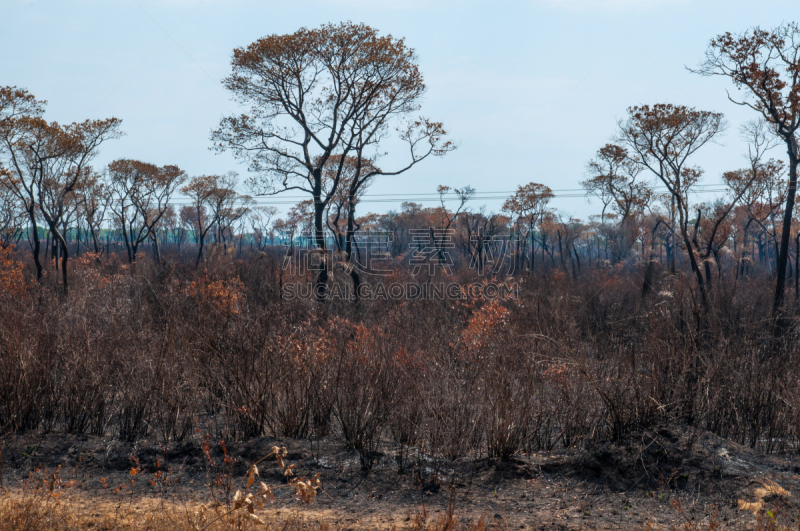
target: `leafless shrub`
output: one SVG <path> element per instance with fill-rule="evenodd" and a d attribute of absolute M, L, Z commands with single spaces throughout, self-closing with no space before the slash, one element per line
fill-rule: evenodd
<path fill-rule="evenodd" d="M 411 464 L 409 456 L 427 452 L 451 462 L 484 456 L 509 459 L 519 452 L 624 440 L 631 433 L 659 423 L 689 423 L 766 452 L 797 448 L 800 402 L 794 383 L 800 369 L 788 361 L 797 353 L 797 329 L 775 342 L 764 325 L 769 319 L 769 278 L 754 270 L 749 277 L 720 277 L 709 292 L 710 310 L 701 320 L 687 277 L 666 275 L 652 280 L 653 294 L 643 300 L 640 293 L 641 264 L 583 267 L 579 276 L 566 275 L 555 262 L 541 267 L 513 298 L 491 302 L 466 296 L 458 300 L 362 300 L 357 307 L 347 301 L 316 302 L 280 299 L 280 281 L 307 281 L 312 277 L 280 270 L 280 263 L 241 251 L 242 260 L 212 251 L 203 267 L 195 268 L 190 252 L 185 257 L 166 250 L 160 267 L 144 256 L 130 267 L 112 257 L 76 259 L 71 294 L 59 297 L 57 277 L 47 274 L 40 285 L 15 275 L 0 300 L 0 367 L 0 429 L 5 433 L 36 429 L 114 435 L 130 441 L 147 435 L 176 441 L 190 436 L 197 424 L 228 438 L 336 436 L 357 451 L 363 467 L 370 467 L 388 441 L 401 471 Z M 465 268 L 444 280 L 465 283 L 484 281 Z M 403 268 L 383 282 L 412 279 Z"/>
<path fill-rule="evenodd" d="M 383 429 L 392 411 L 392 403 L 400 396 L 392 380 L 394 372 L 394 361 L 385 348 L 386 336 L 379 330 L 372 330 L 360 325 L 350 326 L 351 339 L 339 353 L 335 360 L 336 368 L 333 413 L 339 428 L 338 434 L 346 444 L 353 448 L 358 454 L 363 469 L 371 469 L 376 459 Z M 349 322 L 344 321 L 339 326 L 348 326 Z"/>

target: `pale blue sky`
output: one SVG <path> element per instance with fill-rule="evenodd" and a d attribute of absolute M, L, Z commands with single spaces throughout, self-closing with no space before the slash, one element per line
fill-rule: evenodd
<path fill-rule="evenodd" d="M 694 161 L 706 170 L 705 183 L 716 183 L 722 171 L 744 166 L 737 127 L 755 114 L 727 101 L 725 89 L 733 89 L 726 80 L 702 78 L 684 70 L 700 61 L 710 38 L 724 31 L 740 32 L 756 24 L 766 28 L 797 17 L 797 3 L 789 0 L 553 0 L 499 1 L 415 0 L 407 2 L 376 0 L 329 0 L 286 2 L 224 0 L 1 0 L 0 84 L 24 87 L 49 103 L 46 118 L 63 122 L 114 116 L 123 119 L 124 138 L 105 145 L 96 165 L 122 157 L 178 165 L 194 175 L 246 169 L 230 157 L 209 152 L 209 130 L 236 108 L 218 82 L 228 74 L 231 51 L 262 36 L 346 20 L 368 23 L 382 32 L 402 37 L 417 51 L 428 88 L 423 114 L 444 122 L 460 149 L 440 160 L 427 161 L 405 175 L 376 181 L 369 194 L 435 193 L 436 185 L 473 186 L 481 193 L 510 191 L 520 184 L 537 181 L 557 190 L 575 189 L 584 177 L 585 163 L 615 132 L 616 122 L 630 105 L 665 102 L 724 112 L 732 126 L 719 144 L 706 147 Z M 552 205 L 581 218 L 598 211 L 581 197 L 562 197 Z M 386 212 L 400 203 L 363 203 L 362 211 Z M 489 210 L 499 210 L 502 200 L 483 201 Z M 381 162 L 390 167 L 392 156 Z M 778 149 L 773 156 L 786 158 Z"/>

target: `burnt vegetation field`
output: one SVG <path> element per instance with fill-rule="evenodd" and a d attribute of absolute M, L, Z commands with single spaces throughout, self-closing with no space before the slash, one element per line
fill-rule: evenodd
<path fill-rule="evenodd" d="M 725 172 L 714 201 L 697 202 L 703 170 L 691 164 L 695 153 L 731 127 L 721 114 L 670 104 L 633 105 L 609 132 L 614 138 L 588 161 L 583 188 L 603 205 L 602 214 L 578 220 L 549 207 L 557 192 L 540 183 L 521 184 L 498 213 L 486 213 L 474 188 L 439 187 L 433 207 L 409 201 L 385 214 L 367 213 L 368 186 L 456 149 L 441 123 L 416 117 L 425 88 L 413 49 L 366 26 L 346 23 L 262 39 L 234 52 L 231 76 L 223 83 L 250 113 L 224 118 L 211 135 L 213 149 L 232 152 L 250 166 L 247 180 L 230 174 L 189 176 L 177 166 L 122 159 L 97 169 L 91 165 L 102 144 L 123 135 L 118 118 L 62 125 L 43 119 L 45 103 L 18 87 L 0 88 L 0 422 L 3 485 L 22 496 L 0 504 L 0 526 L 23 529 L 90 526 L 46 511 L 67 486 L 66 467 L 93 497 L 123 496 L 128 482 L 144 498 L 180 490 L 190 504 L 209 491 L 208 516 L 176 515 L 190 529 L 264 527 L 263 502 L 275 501 L 270 485 L 258 486 L 266 466 L 279 468 L 274 480 L 303 503 L 384 496 L 383 512 L 413 512 L 423 505 L 449 507 L 440 519 L 417 515 L 395 525 L 418 529 L 437 528 L 647 526 L 653 516 L 694 529 L 752 524 L 777 530 L 773 501 L 787 523 L 797 519 L 789 490 L 800 481 L 800 352 L 800 223 L 795 205 L 800 117 L 800 28 L 793 24 L 713 38 L 698 74 L 728 76 L 755 119 L 735 130 L 746 142 L 746 167 Z M 374 151 L 390 134 L 408 145 L 409 160 L 396 168 L 384 168 Z M 262 196 L 285 191 L 309 197 L 284 213 L 265 203 Z M 474 507 L 491 515 L 467 525 L 456 517 Z M 96 520 L 95 528 L 123 528 L 131 522 Z M 537 502 L 550 487 L 561 492 L 550 505 Z M 612 495 L 637 498 L 612 508 Z M 337 519 L 316 525 L 358 527 Z M 692 498 L 697 518 L 683 517 Z M 636 520 L 624 515 L 629 507 L 639 507 Z M 283 528 L 311 526 L 292 519 Z M 341 501 L 355 513 L 365 508 Z"/>

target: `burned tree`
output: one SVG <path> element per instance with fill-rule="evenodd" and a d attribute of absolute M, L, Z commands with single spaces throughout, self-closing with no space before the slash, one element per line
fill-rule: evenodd
<path fill-rule="evenodd" d="M 445 133 L 441 124 L 422 118 L 409 119 L 418 110 L 425 87 L 414 50 L 407 47 L 402 39 L 378 35 L 377 30 L 362 24 L 342 23 L 324 25 L 316 30 L 303 28 L 290 35 L 272 35 L 260 39 L 246 47 L 234 49 L 231 75 L 223 81 L 239 103 L 250 106 L 249 113 L 225 118 L 211 136 L 216 151 L 231 150 L 237 158 L 247 162 L 254 175 L 250 182 L 255 193 L 272 194 L 290 190 L 301 190 L 312 195 L 314 211 L 314 242 L 319 251 L 325 252 L 324 214 L 339 185 L 347 157 L 368 158 L 366 150 L 375 149 L 389 136 L 390 127 L 395 124 L 401 139 L 410 145 L 411 160 L 407 166 L 389 174 L 401 173 L 429 155 L 444 154 L 454 146 L 442 139 Z M 323 171 L 333 155 L 340 157 L 330 188 L 323 190 Z M 329 272 L 324 259 L 316 283 L 317 297 L 323 301 Z M 355 195 L 369 176 L 357 171 L 349 190 Z"/>

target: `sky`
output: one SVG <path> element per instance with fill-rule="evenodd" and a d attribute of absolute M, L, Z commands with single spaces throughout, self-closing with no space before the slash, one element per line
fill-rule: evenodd
<path fill-rule="evenodd" d="M 730 125 L 726 134 L 700 151 L 691 162 L 705 169 L 704 183 L 713 186 L 724 171 L 744 167 L 746 147 L 737 131 L 741 124 L 756 117 L 754 111 L 729 102 L 726 91 L 738 95 L 727 79 L 701 77 L 686 70 L 700 62 L 711 38 L 727 31 L 739 33 L 753 26 L 770 27 L 792 20 L 797 4 L 790 0 L 533 0 L 512 1 L 442 0 L 327 0 L 286 2 L 229 0 L 0 0 L 1 24 L 0 85 L 22 86 L 48 102 L 46 118 L 64 123 L 115 116 L 123 121 L 124 138 L 104 144 L 94 164 L 99 168 L 118 158 L 132 158 L 159 164 L 177 164 L 191 176 L 236 171 L 246 178 L 246 166 L 231 156 L 210 151 L 209 133 L 224 116 L 241 111 L 220 83 L 230 72 L 231 52 L 262 37 L 343 21 L 364 22 L 382 33 L 402 38 L 417 52 L 427 88 L 422 107 L 423 115 L 442 122 L 459 148 L 441 159 L 426 160 L 403 175 L 375 180 L 361 206 L 361 213 L 397 210 L 403 200 L 435 199 L 437 185 L 476 188 L 478 198 L 471 206 L 497 212 L 516 187 L 533 181 L 549 186 L 557 196 L 550 204 L 567 215 L 582 219 L 599 212 L 599 202 L 590 203 L 580 190 L 587 163 L 601 146 L 612 140 L 618 123 L 630 105 L 671 103 L 724 113 Z M 260 204 L 280 203 L 280 207 L 307 198 L 292 190 L 282 197 L 261 199 Z M 403 163 L 395 143 L 380 164 L 386 169 Z M 714 193 L 698 194 L 698 201 L 713 199 Z M 787 159 L 778 148 L 770 156 Z"/>

